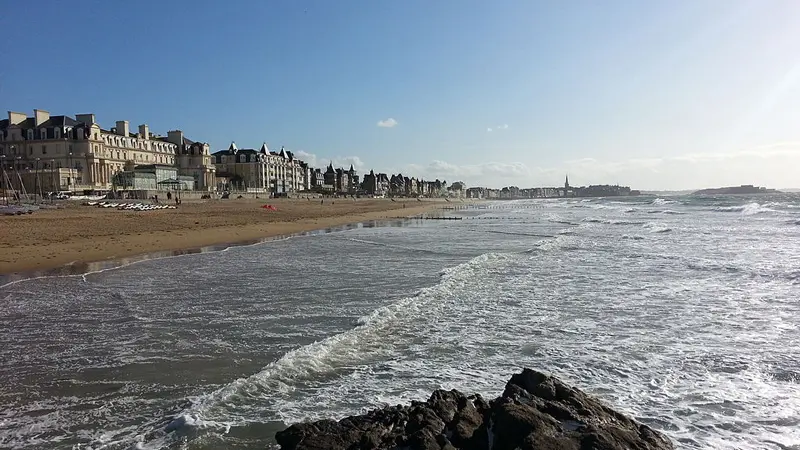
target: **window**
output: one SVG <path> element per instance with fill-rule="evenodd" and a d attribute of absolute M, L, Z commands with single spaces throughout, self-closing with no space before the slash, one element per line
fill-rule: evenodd
<path fill-rule="evenodd" d="M 71 143 L 68 147 L 69 152 L 71 153 L 73 149 Z"/>
<path fill-rule="evenodd" d="M 47 147 L 46 145 L 42 145 L 42 154 L 47 154 Z"/>
<path fill-rule="evenodd" d="M 40 139 L 47 139 L 47 134 L 46 129 L 42 128 L 44 129 L 40 129 Z"/>
<path fill-rule="evenodd" d="M 27 139 L 29 140 L 33 140 L 34 138 L 34 131 L 30 129 L 28 130 L 27 131 Z"/>
<path fill-rule="evenodd" d="M 55 128 L 54 131 L 54 136 L 56 139 L 60 139 L 61 137 L 61 129 L 59 128 Z"/>

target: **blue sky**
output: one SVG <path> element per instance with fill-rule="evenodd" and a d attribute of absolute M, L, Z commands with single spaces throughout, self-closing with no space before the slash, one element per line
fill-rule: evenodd
<path fill-rule="evenodd" d="M 283 145 L 316 164 L 356 162 L 357 167 L 499 187 L 561 184 L 567 171 L 573 184 L 618 183 L 645 189 L 675 189 L 749 183 L 780 187 L 799 186 L 800 146 L 800 3 L 794 0 L 590 1 L 557 2 L 448 0 L 387 2 L 363 1 L 157 1 L 122 2 L 94 0 L 76 3 L 49 1 L 17 4 L 0 15 L 0 26 L 8 40 L 0 60 L 0 98 L 5 109 L 30 113 L 37 107 L 55 114 L 95 113 L 101 125 L 110 128 L 117 119 L 149 124 L 157 133 L 180 127 L 190 138 L 209 142 L 214 150 L 226 148 L 233 139 L 239 147 L 258 147 L 265 140 L 274 150 Z"/>

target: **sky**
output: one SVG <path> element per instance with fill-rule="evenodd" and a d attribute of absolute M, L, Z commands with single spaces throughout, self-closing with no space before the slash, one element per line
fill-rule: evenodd
<path fill-rule="evenodd" d="M 42 1 L 16 4 L 0 13 L 0 27 L 7 38 L 0 60 L 0 109 L 29 113 L 35 108 L 68 115 L 93 112 L 102 127 L 111 128 L 117 120 L 130 120 L 132 128 L 144 122 L 157 134 L 180 128 L 191 139 L 210 143 L 213 151 L 226 149 L 234 140 L 239 148 L 257 148 L 265 141 L 274 151 L 284 146 L 315 166 L 354 164 L 359 171 L 387 172 L 487 187 L 562 185 L 567 173 L 572 185 L 621 184 L 644 190 L 673 190 L 745 184 L 782 188 L 800 185 L 800 0 L 547 1 L 521 0 L 407 0 L 395 2 L 356 0 L 104 1 Z"/>

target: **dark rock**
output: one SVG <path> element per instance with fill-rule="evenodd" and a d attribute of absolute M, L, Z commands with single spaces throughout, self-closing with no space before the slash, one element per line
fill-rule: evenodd
<path fill-rule="evenodd" d="M 457 391 L 435 390 L 427 402 L 413 402 L 408 406 L 398 406 L 375 410 L 364 415 L 345 418 L 338 422 L 328 420 L 293 425 L 276 434 L 276 440 L 283 450 L 348 450 L 387 449 L 434 450 L 526 450 L 541 449 L 586 450 L 662 450 L 673 449 L 671 442 L 658 432 L 623 415 L 576 388 L 572 388 L 556 378 L 525 368 L 509 380 L 502 396 L 488 403 L 480 396 L 467 397 Z"/>

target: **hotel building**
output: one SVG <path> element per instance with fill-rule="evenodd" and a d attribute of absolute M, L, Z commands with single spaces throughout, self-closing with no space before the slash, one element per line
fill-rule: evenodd
<path fill-rule="evenodd" d="M 122 172 L 135 170 L 136 166 L 171 166 L 177 175 L 194 178 L 193 188 L 197 190 L 212 191 L 215 187 L 215 168 L 212 162 L 208 144 L 193 141 L 186 138 L 180 130 L 169 131 L 167 137 L 151 133 L 147 125 L 139 125 L 137 134 L 131 132 L 128 121 L 117 121 L 115 126 L 109 130 L 101 127 L 96 121 L 94 114 L 78 114 L 74 118 L 67 116 L 51 116 L 48 111 L 34 110 L 34 117 L 28 117 L 23 113 L 8 111 L 8 119 L 0 120 L 0 158 L 5 169 L 20 172 L 41 172 L 42 177 L 52 180 L 54 190 L 85 191 L 106 191 L 119 187 L 116 182 Z"/>
<path fill-rule="evenodd" d="M 265 142 L 259 150 L 251 149 L 239 149 L 233 141 L 228 149 L 215 152 L 211 155 L 216 168 L 218 177 L 227 181 L 221 189 L 257 192 L 266 192 L 276 195 L 294 193 L 309 190 L 311 181 L 311 170 L 306 163 L 294 157 L 293 153 L 282 148 L 279 153 L 270 151 Z"/>

